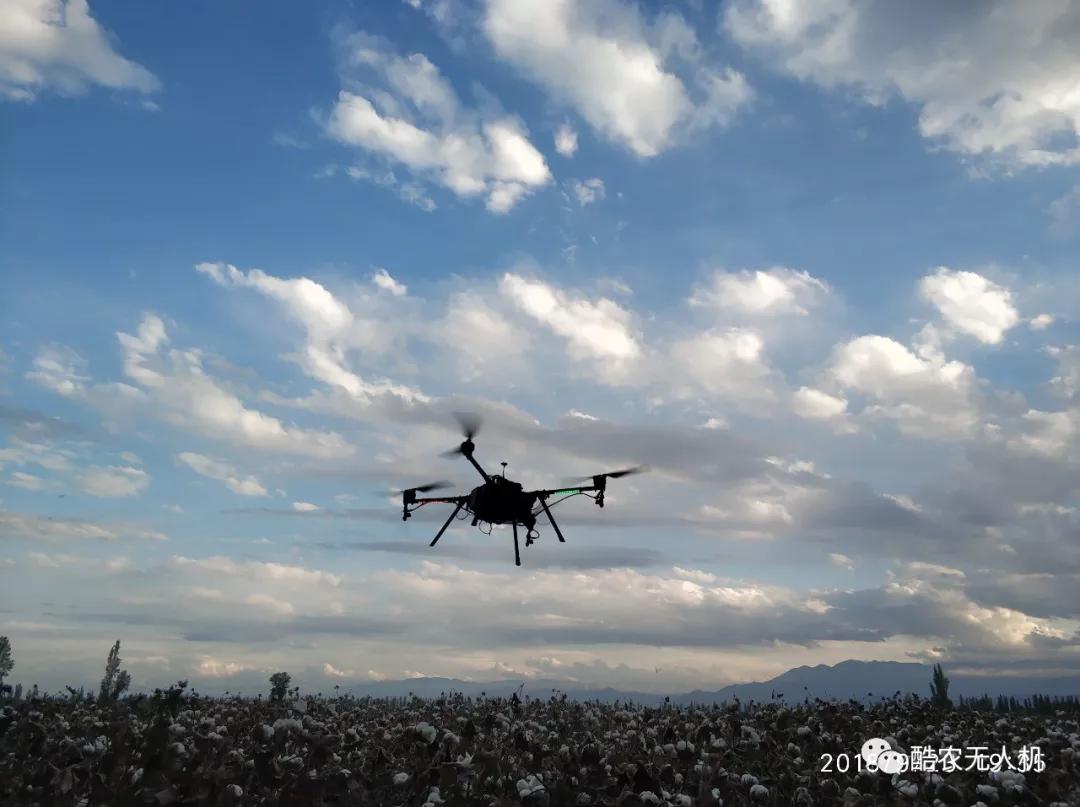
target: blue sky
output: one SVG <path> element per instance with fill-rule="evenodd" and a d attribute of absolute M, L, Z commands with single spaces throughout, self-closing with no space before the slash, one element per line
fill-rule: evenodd
<path fill-rule="evenodd" d="M 767 676 L 797 664 L 860 658 L 947 661 L 954 669 L 1075 673 L 1080 666 L 1076 498 L 1080 444 L 1077 250 L 1080 216 L 1078 66 L 1075 9 L 987 4 L 962 10 L 832 1 L 638 4 L 617 0 L 426 0 L 373 4 L 160 5 L 17 0 L 0 17 L 2 312 L 0 327 L 0 571 L 0 626 L 17 648 L 17 677 L 51 686 L 92 678 L 111 641 L 121 637 L 136 686 L 189 677 L 215 687 L 258 686 L 268 670 L 288 665 L 308 685 L 420 674 L 490 679 L 516 673 L 673 691 Z M 479 456 L 529 484 L 642 462 L 653 472 L 614 483 L 605 511 L 577 501 L 564 504 L 565 547 L 543 538 L 514 570 L 508 535 L 454 527 L 436 550 L 426 550 L 437 512 L 401 524 L 388 490 L 445 476 L 466 487 L 475 474 L 436 455 L 456 442 L 453 410 L 484 414 Z"/>

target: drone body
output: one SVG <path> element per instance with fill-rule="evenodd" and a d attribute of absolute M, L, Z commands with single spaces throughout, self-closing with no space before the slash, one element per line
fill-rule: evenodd
<path fill-rule="evenodd" d="M 416 509 L 427 504 L 437 503 L 454 504 L 455 508 L 429 545 L 434 547 L 461 510 L 472 516 L 473 527 L 485 522 L 490 525 L 503 524 L 512 525 L 516 565 L 521 565 L 517 527 L 522 526 L 526 532 L 526 546 L 530 545 L 539 537 L 536 527 L 537 516 L 542 512 L 546 515 L 560 542 L 566 541 L 553 517 L 547 500 L 553 496 L 562 496 L 557 501 L 577 495 L 589 495 L 599 507 L 603 507 L 607 480 L 638 472 L 644 469 L 636 468 L 590 476 L 591 484 L 560 488 L 526 491 L 521 484 L 505 477 L 505 462 L 502 475 L 489 475 L 474 457 L 475 444 L 472 439 L 479 427 L 479 420 L 474 416 L 459 414 L 458 419 L 462 426 L 465 438 L 459 447 L 443 456 L 463 455 L 483 477 L 484 482 L 465 495 L 446 497 L 418 497 L 417 494 L 445 486 L 449 483 L 435 483 L 402 490 L 403 508 L 403 520 L 407 520 Z"/>

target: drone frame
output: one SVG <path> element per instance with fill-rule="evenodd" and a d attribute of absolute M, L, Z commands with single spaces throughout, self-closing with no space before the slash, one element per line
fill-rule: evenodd
<path fill-rule="evenodd" d="M 535 496 L 539 506 L 534 508 L 532 513 L 534 517 L 542 513 L 546 516 L 560 543 L 566 543 L 565 538 L 552 513 L 547 500 L 552 496 L 566 494 L 551 504 L 556 504 L 574 496 L 595 493 L 592 497 L 599 507 L 603 507 L 608 474 L 600 474 L 592 477 L 592 484 L 522 492 L 527 496 Z M 463 508 L 469 513 L 468 505 L 469 495 L 446 497 L 418 497 L 416 489 L 408 489 L 403 492 L 403 521 L 408 520 L 416 510 L 428 504 L 454 504 L 455 507 L 430 543 L 429 547 L 434 547 Z M 521 566 L 517 520 L 511 522 L 513 533 L 516 565 Z M 473 457 L 471 449 L 465 451 L 463 443 L 462 452 L 484 477 L 487 482 L 490 478 Z M 478 523 L 478 517 L 473 513 L 473 527 Z M 526 532 L 527 543 L 531 543 L 533 538 Z"/>

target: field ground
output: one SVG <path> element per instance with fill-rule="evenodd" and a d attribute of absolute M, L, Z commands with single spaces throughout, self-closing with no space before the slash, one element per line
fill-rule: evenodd
<path fill-rule="evenodd" d="M 469 699 L 457 696 L 428 700 L 304 699 L 274 704 L 259 700 L 195 698 L 133 698 L 107 705 L 57 698 L 11 701 L 0 707 L 0 803 L 7 805 L 307 805 L 338 804 L 444 806 L 463 805 L 869 805 L 1080 804 L 1080 731 L 1076 713 L 935 712 L 925 700 L 887 700 L 874 705 L 816 701 L 792 707 L 776 703 L 735 706 L 645 708 L 624 704 L 581 703 L 554 695 L 548 700 Z M 1041 771 L 882 772 L 862 770 L 858 749 L 871 737 L 883 737 L 895 748 L 1006 748 L 1015 767 L 1021 747 L 1039 747 L 1046 767 Z"/>

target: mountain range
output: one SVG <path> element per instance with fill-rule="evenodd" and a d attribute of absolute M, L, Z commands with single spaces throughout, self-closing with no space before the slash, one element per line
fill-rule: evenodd
<path fill-rule="evenodd" d="M 672 704 L 719 703 L 730 701 L 766 701 L 777 697 L 794 703 L 805 698 L 874 700 L 901 692 L 928 697 L 932 667 L 919 663 L 847 660 L 834 665 L 800 666 L 766 681 L 734 684 L 715 690 L 668 694 L 588 687 L 573 681 L 553 679 L 514 678 L 485 682 L 433 677 L 345 684 L 340 689 L 359 697 L 399 697 L 411 694 L 427 698 L 453 692 L 475 697 L 481 695 L 507 697 L 515 692 L 535 698 L 549 698 L 555 691 L 580 700 L 629 701 L 646 705 L 658 705 L 669 699 Z M 1008 695 L 1022 698 L 1035 694 L 1080 696 L 1080 677 L 997 676 L 950 675 L 950 696 Z"/>

